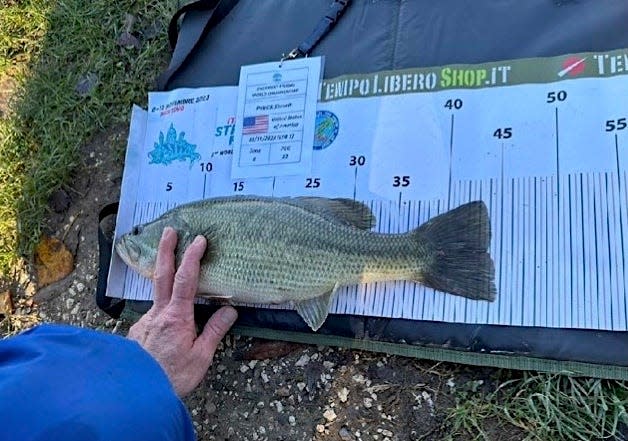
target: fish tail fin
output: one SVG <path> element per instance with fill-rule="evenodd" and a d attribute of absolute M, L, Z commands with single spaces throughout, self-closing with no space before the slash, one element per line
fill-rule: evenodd
<path fill-rule="evenodd" d="M 427 246 L 429 253 L 427 264 L 422 265 L 423 269 L 415 277 L 416 281 L 437 290 L 477 300 L 493 301 L 496 297 L 495 274 L 494 264 L 488 252 L 491 237 L 490 222 L 486 205 L 481 201 L 473 201 L 435 217 L 412 232 L 413 239 L 418 242 L 423 249 Z"/>

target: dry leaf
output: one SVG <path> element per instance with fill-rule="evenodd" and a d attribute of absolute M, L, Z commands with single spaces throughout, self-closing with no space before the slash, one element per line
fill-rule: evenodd
<path fill-rule="evenodd" d="M 258 341 L 260 340 L 254 342 L 251 348 L 242 354 L 242 359 L 247 360 L 255 360 L 274 359 L 283 357 L 295 351 L 303 348 L 303 345 L 281 341 Z"/>
<path fill-rule="evenodd" d="M 13 310 L 13 305 L 11 292 L 10 291 L 6 291 L 1 293 L 0 294 L 0 315 L 8 315 L 12 314 Z"/>
<path fill-rule="evenodd" d="M 74 260 L 72 253 L 68 250 L 62 242 L 54 238 L 44 236 L 38 245 L 35 252 L 35 259 L 37 274 L 39 288 L 40 288 L 62 279 L 72 272 L 73 268 Z"/>

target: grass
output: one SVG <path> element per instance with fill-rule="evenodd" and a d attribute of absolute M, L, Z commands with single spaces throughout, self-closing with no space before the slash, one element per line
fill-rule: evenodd
<path fill-rule="evenodd" d="M 10 277 L 12 269 L 21 257 L 30 258 L 41 233 L 48 211 L 48 199 L 55 190 L 69 186 L 81 160 L 80 149 L 92 135 L 114 124 L 127 121 L 132 103 L 144 104 L 157 73 L 165 66 L 168 55 L 166 32 L 154 32 L 156 25 L 166 29 L 168 21 L 177 5 L 177 1 L 149 0 L 56 0 L 1 0 L 0 5 L 0 83 L 8 78 L 15 80 L 18 85 L 10 116 L 0 121 L 0 271 L 4 279 Z M 127 13 L 136 19 L 130 30 L 140 43 L 139 47 L 118 45 L 118 37 L 130 27 Z M 84 80 L 93 81 L 94 87 L 83 93 L 77 92 L 77 85 Z"/>
<path fill-rule="evenodd" d="M 152 82 L 167 60 L 167 44 L 165 32 L 149 35 L 155 24 L 165 25 L 177 5 L 175 0 L 0 0 L 0 89 L 10 78 L 17 86 L 12 112 L 0 119 L 0 274 L 6 279 L 22 256 L 29 257 L 38 240 L 48 212 L 48 198 L 54 190 L 72 185 L 72 177 L 81 161 L 80 149 L 91 136 L 115 124 L 127 122 L 131 103 L 144 104 Z M 527 374 L 520 378 L 504 380 L 496 390 L 481 394 L 473 384 L 458 392 L 456 405 L 449 410 L 448 424 L 454 439 L 491 439 L 489 423 L 521 429 L 532 440 L 587 440 L 614 437 L 620 423 L 627 424 L 628 387 L 625 383 L 554 375 Z M 140 48 L 120 46 L 116 41 L 128 25 L 126 13 L 138 19 L 130 30 L 140 41 Z M 95 87 L 85 94 L 76 92 L 76 86 L 85 79 L 95 80 Z"/>
<path fill-rule="evenodd" d="M 505 380 L 493 391 L 478 394 L 473 384 L 468 385 L 457 392 L 456 405 L 449 410 L 448 421 L 452 430 L 451 439 L 495 440 L 491 435 L 491 428 L 511 425 L 520 429 L 525 437 L 519 439 L 545 441 L 586 441 L 607 439 L 622 440 L 618 436 L 620 427 L 628 425 L 628 384 L 624 382 L 586 378 L 581 378 L 557 374 L 524 373 L 520 378 Z"/>

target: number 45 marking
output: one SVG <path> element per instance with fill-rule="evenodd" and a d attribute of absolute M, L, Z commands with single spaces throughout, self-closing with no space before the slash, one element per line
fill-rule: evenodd
<path fill-rule="evenodd" d="M 507 127 L 503 128 L 499 128 L 494 131 L 493 136 L 499 139 L 507 139 L 511 138 L 513 134 L 512 129 L 511 127 Z"/>

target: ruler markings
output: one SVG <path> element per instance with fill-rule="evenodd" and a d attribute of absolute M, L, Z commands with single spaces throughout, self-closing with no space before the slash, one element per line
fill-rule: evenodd
<path fill-rule="evenodd" d="M 597 209 L 596 221 L 598 224 L 598 235 L 599 241 L 595 243 L 598 250 L 598 278 L 600 281 L 601 287 L 598 291 L 597 297 L 600 308 L 603 312 L 601 315 L 605 328 L 612 328 L 612 319 L 609 314 L 610 308 L 606 300 L 607 296 L 605 294 L 610 290 L 608 267 L 608 251 L 609 245 L 607 235 L 607 223 L 604 214 L 605 208 L 603 190 L 603 173 L 597 173 L 598 189 L 596 196 L 596 211 Z"/>
<path fill-rule="evenodd" d="M 577 183 L 576 199 L 579 210 L 576 217 L 577 224 L 575 234 L 577 235 L 580 242 L 577 252 L 579 263 L 577 269 L 580 275 L 578 288 L 576 294 L 578 298 L 577 317 L 576 324 L 584 323 L 586 319 L 585 313 L 586 309 L 586 288 L 588 283 L 587 266 L 587 257 L 585 245 L 587 236 L 590 236 L 590 226 L 587 226 L 584 220 L 584 214 L 586 209 L 583 173 L 579 173 Z"/>
<path fill-rule="evenodd" d="M 540 296 L 540 282 L 539 273 L 537 265 L 538 260 L 538 254 L 540 250 L 538 246 L 538 240 L 540 233 L 539 229 L 540 225 L 538 221 L 538 217 L 540 213 L 540 206 L 538 202 L 538 182 L 537 177 L 533 177 L 533 193 L 532 197 L 534 210 L 532 215 L 533 219 L 533 224 L 532 228 L 533 234 L 533 246 L 532 255 L 533 293 L 532 297 L 533 301 L 531 326 L 537 326 L 538 297 Z"/>
<path fill-rule="evenodd" d="M 587 214 L 586 218 L 590 221 L 584 224 L 589 225 L 589 229 L 587 255 L 589 259 L 588 271 L 587 271 L 589 283 L 588 288 L 585 292 L 586 297 L 585 324 L 586 327 L 597 327 L 598 303 L 596 296 L 599 289 L 598 278 L 597 245 L 597 223 L 595 207 L 595 188 L 592 187 L 595 183 L 594 175 L 588 174 L 586 176 Z"/>
<path fill-rule="evenodd" d="M 414 291 L 416 306 L 417 310 L 420 311 L 420 316 L 423 317 L 427 316 L 425 309 L 425 304 L 427 295 L 426 292 L 427 291 L 424 285 L 416 285 L 415 283 Z M 423 219 L 426 203 L 423 201 L 419 200 L 415 207 L 415 225 L 420 225 L 422 222 L 422 217 Z"/>
<path fill-rule="evenodd" d="M 520 293 L 521 293 L 520 305 L 522 312 L 521 324 L 528 326 L 533 322 L 534 300 L 535 293 L 534 288 L 534 275 L 531 271 L 531 266 L 529 262 L 531 251 L 530 249 L 533 244 L 530 238 L 535 236 L 530 230 L 534 227 L 532 220 L 532 215 L 536 207 L 531 206 L 530 197 L 533 192 L 531 189 L 532 184 L 529 176 L 522 179 L 524 186 L 523 204 L 526 215 L 524 219 L 522 243 L 522 273 Z"/>
<path fill-rule="evenodd" d="M 474 302 L 462 297 L 443 294 L 408 281 L 343 287 L 331 306 L 333 311 L 348 314 L 378 314 L 383 316 L 476 323 L 493 323 L 538 326 L 596 327 L 618 330 L 626 328 L 627 305 L 626 300 L 625 238 L 623 232 L 626 216 L 626 173 L 619 162 L 615 172 L 592 174 L 579 173 L 547 178 L 535 177 L 510 178 L 507 186 L 491 178 L 486 180 L 460 180 L 452 182 L 449 203 L 452 207 L 477 199 L 486 200 L 493 225 L 494 238 L 501 237 L 501 242 L 491 241 L 491 252 L 496 262 L 497 282 L 499 289 L 497 303 L 490 305 L 485 302 Z M 390 201 L 369 201 L 369 205 L 377 214 L 379 232 L 401 233 L 409 231 L 443 211 L 445 201 L 402 200 L 400 205 Z M 143 223 L 158 216 L 175 204 L 171 202 L 135 203 L 133 214 L 134 223 Z M 127 271 L 125 290 L 140 299 L 148 299 L 151 291 L 151 281 Z M 604 299 L 605 291 L 613 292 L 612 298 Z M 609 324 L 604 321 L 605 311 L 609 312 Z M 565 214 L 562 223 L 558 216 L 559 211 Z M 559 188 L 565 189 L 565 197 L 560 196 Z M 555 229 L 564 234 L 558 235 L 551 233 Z"/>
<path fill-rule="evenodd" d="M 414 294 L 410 293 L 412 284 L 413 286 L 416 283 L 412 282 L 403 281 L 401 285 L 402 285 L 402 292 L 404 296 L 405 300 L 401 312 L 400 316 L 408 319 L 412 318 L 412 314 L 414 302 Z M 402 219 L 406 218 L 405 231 L 409 232 L 413 230 L 416 226 L 413 222 L 413 208 L 412 203 L 413 201 L 409 200 L 405 209 L 404 217 Z"/>
<path fill-rule="evenodd" d="M 616 242 L 614 244 L 616 260 L 617 282 L 616 301 L 615 306 L 617 311 L 618 323 L 618 329 L 625 329 L 626 325 L 626 318 L 624 312 L 624 307 L 622 299 L 625 297 L 625 272 L 623 226 L 623 208 L 621 204 L 621 184 L 618 176 L 612 176 L 613 178 L 613 201 Z M 615 173 L 610 174 L 615 175 Z"/>
<path fill-rule="evenodd" d="M 612 176 L 607 171 L 606 176 L 608 188 L 607 195 L 607 199 L 609 215 L 609 220 L 610 224 L 609 231 L 611 238 L 609 241 L 611 253 L 611 267 L 613 272 L 613 276 L 611 280 L 613 284 L 612 290 L 613 294 L 611 298 L 611 313 L 613 316 L 613 330 L 619 325 L 620 319 L 618 315 L 619 311 L 617 307 L 618 302 L 620 273 L 620 264 L 616 246 L 617 242 L 617 211 L 615 205 L 615 189 L 616 183 Z"/>
<path fill-rule="evenodd" d="M 502 175 L 499 183 L 497 183 L 500 192 L 499 205 L 499 236 L 501 239 L 499 242 L 499 251 L 496 257 L 499 262 L 499 276 L 497 281 L 496 281 L 498 289 L 500 293 L 504 292 L 505 273 L 503 264 L 505 256 L 504 255 L 504 244 L 506 243 L 506 239 L 504 227 L 504 190 L 503 167 L 503 153 L 502 156 L 502 168 L 501 166 Z M 505 307 L 504 308 L 503 296 L 500 295 L 498 303 L 498 315 L 497 320 L 500 322 L 505 322 L 505 318 L 503 315 Z"/>
<path fill-rule="evenodd" d="M 612 243 L 611 223 L 608 204 L 608 178 L 607 173 L 604 173 L 604 195 L 601 201 L 604 207 L 603 215 L 605 219 L 605 230 L 607 242 L 607 252 L 608 284 L 611 291 L 616 287 L 613 284 L 613 272 Z M 613 301 L 611 296 L 609 303 L 607 302 L 609 316 L 610 320 L 610 326 L 614 331 L 616 321 L 614 315 Z"/>
<path fill-rule="evenodd" d="M 628 295 L 626 289 L 627 289 L 626 284 L 627 284 L 626 277 L 626 271 L 624 267 L 624 316 L 628 321 Z M 628 195 L 626 179 L 626 173 L 625 170 L 623 174 L 624 180 L 624 186 L 623 184 L 624 191 L 624 195 L 623 204 L 619 203 L 625 208 L 623 209 L 628 209 Z M 626 247 L 626 243 L 623 243 L 622 250 L 625 254 Z"/>
<path fill-rule="evenodd" d="M 539 195 L 541 210 L 539 219 L 541 236 L 540 257 L 539 265 L 541 298 L 538 303 L 539 317 L 537 324 L 542 327 L 547 321 L 549 283 L 549 267 L 550 263 L 549 250 L 549 228 L 548 221 L 549 217 L 548 210 L 549 199 L 548 194 L 548 179 L 543 179 L 539 184 Z"/>
<path fill-rule="evenodd" d="M 447 202 L 446 206 L 449 210 L 451 207 L 451 196 L 452 186 L 453 164 L 453 154 L 454 122 L 454 115 L 452 112 L 451 116 L 450 127 L 449 152 L 449 160 L 448 181 Z"/>
<path fill-rule="evenodd" d="M 516 219 L 514 215 L 514 208 L 516 203 L 515 178 L 511 178 L 509 181 L 510 192 L 508 200 L 509 204 L 509 211 L 507 212 L 509 216 L 508 230 L 509 256 L 510 263 L 509 268 L 515 269 L 517 265 L 515 254 L 516 256 L 515 241 L 515 225 Z M 507 271 L 509 284 L 508 289 L 509 294 L 507 298 L 508 302 L 508 319 L 510 323 L 514 323 L 514 315 L 513 308 L 516 304 L 516 303 L 513 297 L 517 295 L 517 291 L 514 285 L 517 275 L 517 271 Z"/>
<path fill-rule="evenodd" d="M 559 269 L 557 264 L 558 250 L 558 228 L 556 215 L 557 211 L 557 203 L 555 189 L 555 176 L 551 176 L 549 180 L 548 208 L 549 242 L 548 256 L 550 257 L 549 261 L 551 266 L 548 270 L 548 277 L 549 281 L 548 288 L 546 320 L 548 325 L 552 323 L 558 323 L 555 313 L 555 307 L 554 302 L 559 293 L 558 288 L 558 280 L 560 276 L 556 274 Z"/>
<path fill-rule="evenodd" d="M 569 266 L 568 264 L 569 272 L 569 295 L 568 293 L 569 302 L 565 302 L 568 311 L 565 318 L 568 326 L 572 326 L 574 313 L 573 309 L 574 303 L 574 254 L 573 252 L 575 236 L 573 233 L 573 210 L 572 199 L 573 195 L 572 190 L 572 182 L 571 175 L 567 175 L 567 201 L 566 201 L 568 213 L 567 219 L 568 221 L 568 234 L 566 242 L 568 248 L 567 252 L 569 257 Z"/>
<path fill-rule="evenodd" d="M 621 269 L 622 275 L 620 283 L 620 292 L 621 296 L 624 300 L 622 305 L 621 298 L 617 304 L 619 310 L 622 310 L 620 314 L 622 324 L 621 325 L 622 329 L 626 327 L 626 317 L 627 313 L 626 308 L 626 269 L 625 248 L 626 246 L 624 234 L 624 219 L 627 218 L 623 215 L 626 205 L 622 203 L 622 193 L 626 191 L 625 186 L 622 191 L 620 165 L 619 145 L 617 132 L 614 136 L 614 141 L 616 160 L 617 196 L 617 202 L 619 218 L 620 245 L 621 265 Z"/>
<path fill-rule="evenodd" d="M 489 205 L 488 209 L 489 213 L 489 217 L 491 221 L 491 229 L 493 229 L 494 221 L 496 212 L 494 198 L 494 185 L 493 178 L 490 178 L 489 183 Z M 486 307 L 486 323 L 495 322 L 495 319 L 491 320 L 492 315 L 490 311 L 494 311 L 498 308 L 490 308 Z M 490 249 L 491 256 L 495 256 L 497 248 L 495 240 L 491 240 Z M 495 266 L 496 273 L 496 278 L 500 277 L 499 276 L 499 267 Z"/>

